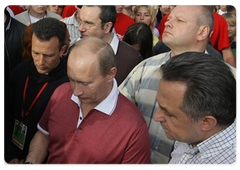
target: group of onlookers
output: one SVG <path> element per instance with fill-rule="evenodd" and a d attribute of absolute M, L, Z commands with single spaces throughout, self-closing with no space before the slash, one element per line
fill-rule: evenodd
<path fill-rule="evenodd" d="M 60 163 L 69 164 L 84 163 L 128 163 L 132 164 L 139 163 L 184 163 L 206 164 L 213 163 L 232 163 L 236 161 L 236 56 L 236 12 L 233 6 L 217 9 L 218 6 L 144 5 L 129 6 L 121 5 L 112 6 L 78 5 L 31 5 L 27 6 L 12 6 L 6 7 L 4 12 L 5 86 L 5 110 L 4 121 L 5 159 L 6 163 L 49 163 L 53 164 Z M 220 12 L 225 12 L 221 17 Z"/>

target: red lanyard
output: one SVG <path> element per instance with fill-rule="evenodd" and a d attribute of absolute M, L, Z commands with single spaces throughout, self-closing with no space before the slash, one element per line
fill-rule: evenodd
<path fill-rule="evenodd" d="M 48 82 L 46 82 L 41 89 L 33 101 L 28 110 L 25 114 L 26 117 L 29 113 L 29 112 L 35 103 L 36 101 L 39 97 L 42 92 L 45 88 L 47 86 Z M 23 98 L 22 116 L 24 116 L 24 108 L 23 110 L 25 103 L 25 101 L 26 91 L 28 83 L 29 77 L 27 77 L 24 89 Z"/>

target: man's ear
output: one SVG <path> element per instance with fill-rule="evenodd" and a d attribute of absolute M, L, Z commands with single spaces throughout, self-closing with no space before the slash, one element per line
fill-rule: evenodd
<path fill-rule="evenodd" d="M 106 23 L 105 23 L 104 27 L 104 31 L 105 33 L 109 33 L 113 25 L 113 23 L 112 22 L 108 22 Z"/>
<path fill-rule="evenodd" d="M 115 77 L 117 72 L 117 68 L 116 67 L 112 67 L 109 72 L 107 76 L 108 76 L 108 80 L 109 82 L 112 81 Z"/>
<path fill-rule="evenodd" d="M 67 45 L 66 45 L 62 46 L 62 48 L 60 50 L 60 56 L 61 58 L 64 53 L 67 47 Z"/>
<path fill-rule="evenodd" d="M 207 25 L 202 25 L 204 26 L 200 26 L 198 32 L 197 39 L 198 41 L 202 41 L 206 39 L 209 35 L 210 31 L 210 27 Z"/>
<path fill-rule="evenodd" d="M 206 116 L 200 120 L 202 121 L 201 127 L 202 131 L 206 132 L 211 130 L 217 125 L 217 121 L 215 117 L 211 116 Z"/>

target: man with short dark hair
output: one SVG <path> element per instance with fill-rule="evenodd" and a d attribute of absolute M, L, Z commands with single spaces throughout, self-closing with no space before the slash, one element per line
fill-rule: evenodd
<path fill-rule="evenodd" d="M 229 67 L 222 61 L 208 55 L 202 53 L 186 52 L 172 58 L 161 68 L 162 77 L 159 84 L 159 89 L 157 95 L 157 99 L 159 107 L 154 117 L 154 120 L 160 123 L 166 134 L 169 139 L 176 140 L 173 151 L 171 154 L 172 159 L 171 159 L 170 163 L 190 164 L 216 164 L 233 163 L 236 159 L 236 81 Z"/>
<path fill-rule="evenodd" d="M 63 83 L 69 81 L 67 75 L 66 58 L 61 58 L 66 48 L 65 41 L 66 31 L 62 22 L 53 18 L 45 18 L 35 23 L 32 28 L 32 36 L 31 53 L 32 57 L 18 65 L 13 71 L 6 91 L 5 114 L 5 161 L 11 163 L 21 163 L 27 155 L 30 142 L 37 130 L 37 124 L 41 117 L 54 90 Z"/>
<path fill-rule="evenodd" d="M 162 75 L 159 72 L 161 65 L 165 64 L 170 58 L 187 51 L 205 52 L 205 50 L 209 40 L 211 31 L 213 24 L 213 14 L 203 6 L 198 5 L 196 6 L 186 6 L 180 5 L 175 7 L 168 17 L 168 20 L 165 24 L 166 27 L 163 34 L 163 41 L 172 51 L 157 55 L 145 60 L 135 67 L 119 87 L 119 91 L 125 95 L 129 99 L 140 109 L 147 123 L 149 129 L 151 145 L 151 155 L 152 163 L 168 163 L 173 144 L 173 140 L 168 139 L 160 124 L 155 122 L 153 119 L 154 114 L 158 108 L 156 97 L 158 89 L 158 85 Z M 231 67 L 234 73 L 236 69 Z"/>
<path fill-rule="evenodd" d="M 116 35 L 116 33 L 112 33 L 116 20 L 117 15 L 116 11 L 115 6 L 90 6 L 84 5 L 81 9 L 81 14 L 79 19 L 78 17 L 79 25 L 80 25 L 79 29 L 81 33 L 82 38 L 89 36 L 97 37 L 105 41 L 110 44 L 113 49 L 116 56 L 117 63 L 116 67 L 118 71 L 117 72 L 116 76 L 117 84 L 120 85 L 121 83 L 135 66 L 142 61 L 142 57 L 140 53 L 138 51 L 128 44 L 124 42 L 119 40 Z"/>

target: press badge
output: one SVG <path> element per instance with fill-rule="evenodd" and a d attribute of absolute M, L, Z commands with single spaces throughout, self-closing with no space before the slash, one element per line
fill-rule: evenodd
<path fill-rule="evenodd" d="M 16 119 L 15 121 L 13 134 L 12 141 L 14 144 L 22 150 L 23 150 L 26 136 L 27 132 L 27 126 L 25 125 L 21 122 Z"/>

